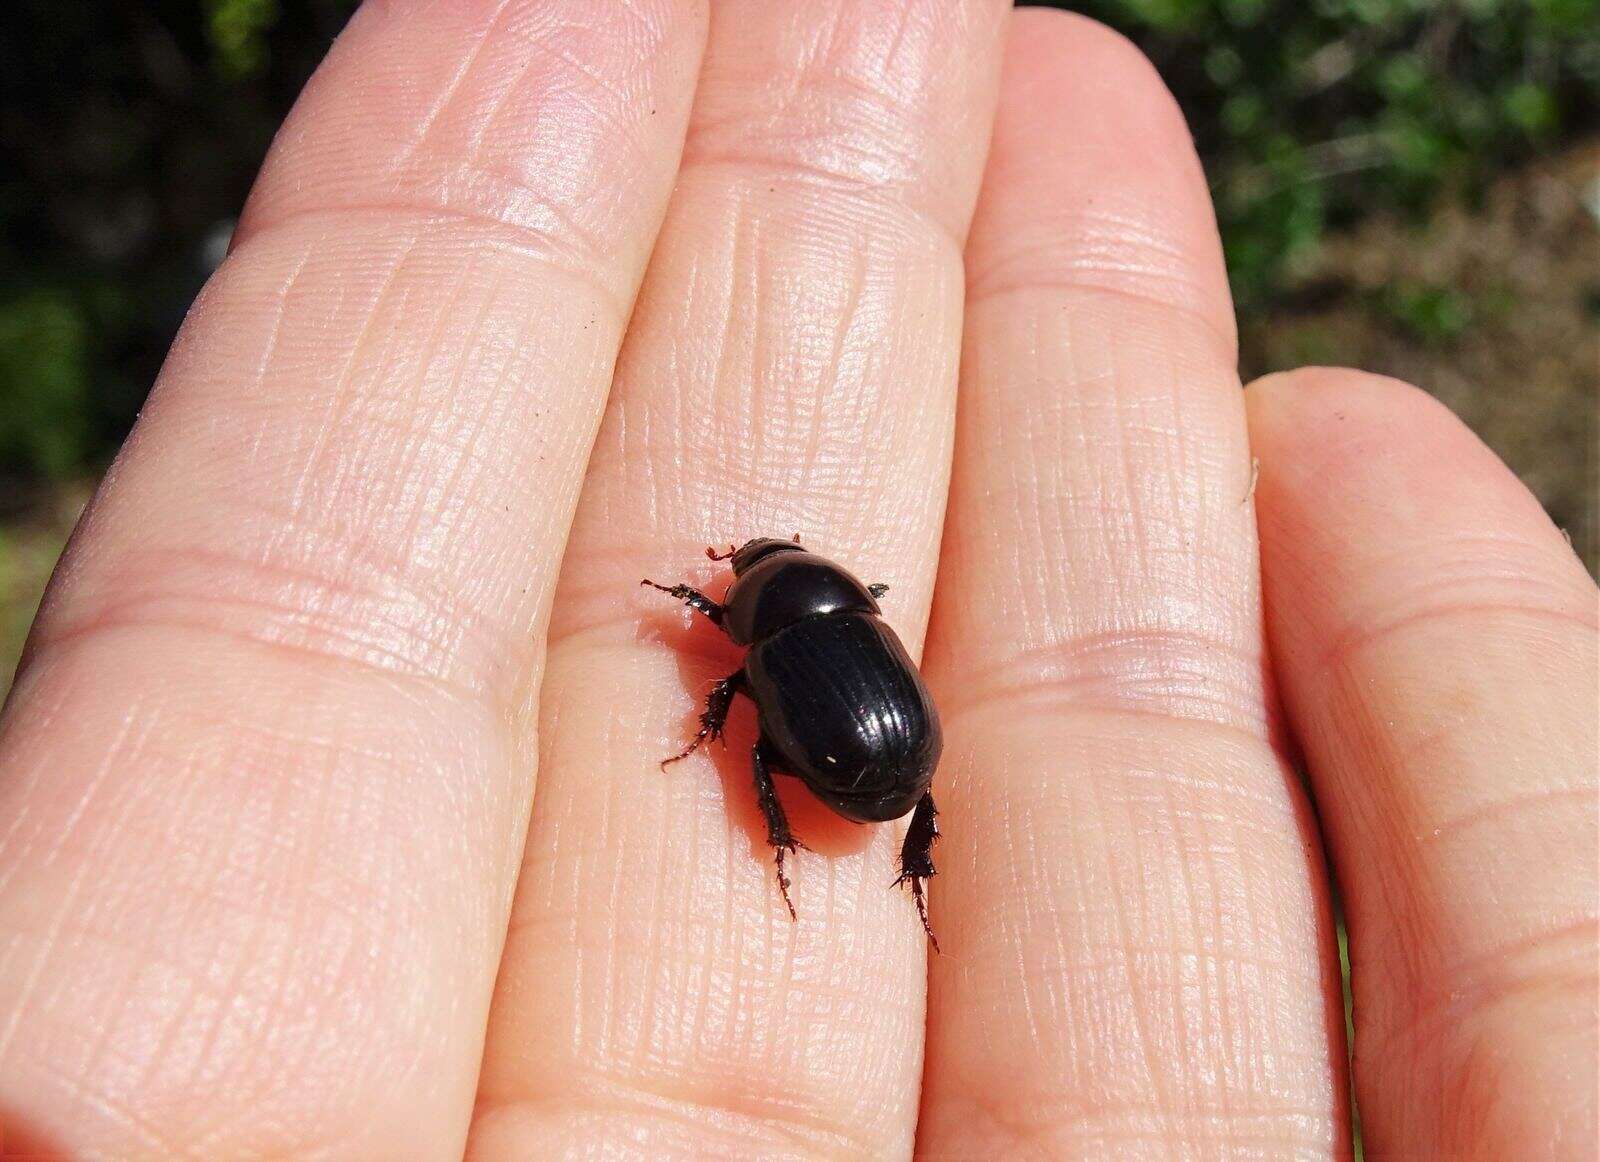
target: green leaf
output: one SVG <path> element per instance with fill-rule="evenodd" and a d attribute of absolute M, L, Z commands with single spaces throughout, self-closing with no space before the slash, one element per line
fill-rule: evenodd
<path fill-rule="evenodd" d="M 0 463 L 57 478 L 70 474 L 78 467 L 88 448 L 90 417 L 88 324 L 77 301 L 63 292 L 40 289 L 17 294 L 0 302 Z"/>
<path fill-rule="evenodd" d="M 1502 94 L 1501 104 L 1509 121 L 1530 136 L 1543 135 L 1555 129 L 1559 118 L 1555 97 L 1548 89 L 1535 84 L 1524 82 L 1511 87 Z"/>
<path fill-rule="evenodd" d="M 279 15 L 277 0 L 205 0 L 208 38 L 212 46 L 219 71 L 231 79 L 244 79 L 258 74 L 265 69 L 269 58 L 265 35 L 277 22 Z"/>

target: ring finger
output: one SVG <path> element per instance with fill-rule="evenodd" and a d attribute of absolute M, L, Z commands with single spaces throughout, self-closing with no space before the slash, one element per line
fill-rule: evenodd
<path fill-rule="evenodd" d="M 919 1146 L 933 1155 L 991 1157 L 1024 1143 L 1049 1156 L 1314 1156 L 1336 1151 L 1343 1135 L 1331 933 L 1309 812 L 1275 747 L 1266 691 L 1246 434 L 1224 270 L 1202 175 L 1180 115 L 1149 65 L 1122 39 L 1085 19 L 1020 13 L 1012 28 L 991 156 L 967 254 L 970 296 L 954 481 L 926 670 L 945 714 L 945 851 L 933 915 L 949 953 L 932 964 L 928 1058 Z"/>

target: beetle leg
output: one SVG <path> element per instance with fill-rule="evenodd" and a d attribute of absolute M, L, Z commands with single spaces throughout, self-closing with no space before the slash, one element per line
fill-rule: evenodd
<path fill-rule="evenodd" d="M 753 751 L 753 770 L 758 803 L 767 824 L 767 841 L 774 848 L 778 885 L 792 921 L 798 918 L 789 893 L 790 880 L 785 870 L 785 855 L 794 853 L 800 845 L 790 829 L 786 814 L 777 796 L 763 742 L 758 742 Z"/>
<path fill-rule="evenodd" d="M 903 843 L 901 855 L 901 872 L 895 883 L 910 886 L 920 919 L 935 952 L 939 953 L 939 946 L 929 921 L 925 893 L 925 881 L 936 872 L 932 859 L 932 845 L 940 834 L 937 823 L 937 810 L 931 792 L 925 792 L 915 808 Z"/>
<path fill-rule="evenodd" d="M 688 746 L 675 755 L 663 760 L 660 765 L 663 770 L 670 764 L 688 757 L 708 738 L 720 740 L 734 697 L 744 689 L 744 673 L 742 669 L 716 682 L 707 697 L 705 708 L 700 715 L 700 728 Z"/>
<path fill-rule="evenodd" d="M 872 583 L 867 587 L 871 595 L 876 599 L 883 597 L 889 591 L 890 587 L 887 583 Z"/>
<path fill-rule="evenodd" d="M 706 617 L 715 624 L 721 625 L 724 611 L 723 606 L 714 601 L 698 590 L 685 584 L 679 584 L 671 586 L 662 585 L 645 578 L 640 584 L 662 591 L 683 602 Z"/>

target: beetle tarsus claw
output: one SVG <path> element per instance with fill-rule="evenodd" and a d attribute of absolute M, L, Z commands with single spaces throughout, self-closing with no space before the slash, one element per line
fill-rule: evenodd
<path fill-rule="evenodd" d="M 903 871 L 893 882 L 893 887 L 907 887 L 911 890 L 920 921 L 935 953 L 941 953 L 940 946 L 931 926 L 927 905 L 925 884 L 926 880 L 924 876 L 908 871 Z"/>
<path fill-rule="evenodd" d="M 936 873 L 932 858 L 932 845 L 940 834 L 937 822 L 937 809 L 930 792 L 925 792 L 919 801 L 908 826 L 901 853 L 901 871 L 896 883 L 911 888 L 920 919 L 935 952 L 940 951 L 929 920 L 925 889 L 926 880 Z"/>
<path fill-rule="evenodd" d="M 785 852 L 793 849 L 779 846 L 775 850 L 775 860 L 777 871 L 777 881 L 783 901 L 786 906 L 792 922 L 797 922 L 797 913 L 791 898 L 789 890 L 791 881 L 784 868 Z"/>
<path fill-rule="evenodd" d="M 785 857 L 803 846 L 790 830 L 787 817 L 777 797 L 763 740 L 757 743 L 752 753 L 752 764 L 758 804 L 767 825 L 767 842 L 773 847 L 779 888 L 792 921 L 797 921 L 797 914 L 789 892 L 791 881 L 785 869 Z"/>
<path fill-rule="evenodd" d="M 687 604 L 690 608 L 700 613 L 714 624 L 721 626 L 724 612 L 722 605 L 691 586 L 683 583 L 667 586 L 646 578 L 641 581 L 641 585 L 653 588 Z"/>
<path fill-rule="evenodd" d="M 733 699 L 744 687 L 743 670 L 715 682 L 707 696 L 706 707 L 699 717 L 700 728 L 689 744 L 680 752 L 662 761 L 660 765 L 663 771 L 670 764 L 686 758 L 701 746 L 708 738 L 720 741 L 726 746 L 724 729 Z"/>
<path fill-rule="evenodd" d="M 939 943 L 931 926 L 929 918 L 923 881 L 919 877 L 913 881 L 913 893 L 920 920 L 935 955 L 941 954 Z"/>

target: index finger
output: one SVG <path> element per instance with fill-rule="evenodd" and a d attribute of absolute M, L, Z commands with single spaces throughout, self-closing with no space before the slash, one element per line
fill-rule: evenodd
<path fill-rule="evenodd" d="M 676 168 L 704 33 L 702 5 L 655 0 L 428 4 L 399 0 L 359 11 L 280 133 L 229 258 L 197 303 L 137 429 L 68 552 L 39 623 L 0 734 L 0 996 L 0 1115 L 50 1149 L 117 1156 L 312 1152 L 391 1157 L 459 1152 L 470 1108 L 481 1038 L 532 787 L 531 704 L 552 583 L 627 313 Z"/>

